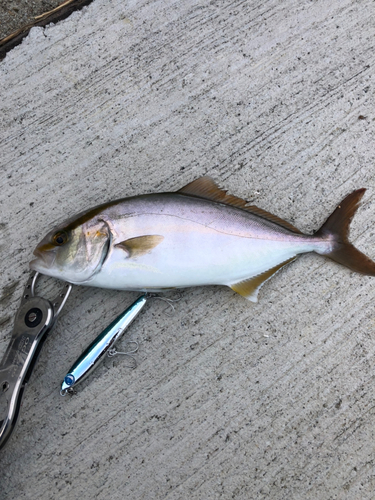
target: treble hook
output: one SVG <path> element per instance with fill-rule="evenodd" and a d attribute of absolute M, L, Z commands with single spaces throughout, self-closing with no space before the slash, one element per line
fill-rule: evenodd
<path fill-rule="evenodd" d="M 163 310 L 164 314 L 168 316 L 168 317 L 172 317 L 175 311 L 175 307 L 174 307 L 173 303 L 180 301 L 182 299 L 182 295 L 180 291 L 177 294 L 177 298 L 173 299 L 162 297 L 154 293 L 148 293 L 146 294 L 147 298 L 157 299 L 166 302 L 168 305 L 172 310 L 173 311 L 169 313 L 167 312 L 168 308 L 167 308 Z"/>
<path fill-rule="evenodd" d="M 136 346 L 134 350 L 123 352 L 117 351 L 115 347 L 111 349 L 107 352 L 108 357 L 112 357 L 116 355 L 125 355 L 133 357 L 134 354 L 138 352 L 139 346 L 138 342 L 136 341 L 130 341 L 126 343 L 129 344 L 135 344 Z"/>
<path fill-rule="evenodd" d="M 131 341 L 127 342 L 127 345 L 131 344 L 135 344 L 135 348 L 133 350 L 121 352 L 117 351 L 116 347 L 111 348 L 113 349 L 108 350 L 107 355 L 109 357 L 113 357 L 117 355 L 122 355 L 130 357 L 133 361 L 134 363 L 133 368 L 137 368 L 137 360 L 135 356 L 135 355 L 138 351 L 139 347 L 139 345 L 137 341 Z"/>

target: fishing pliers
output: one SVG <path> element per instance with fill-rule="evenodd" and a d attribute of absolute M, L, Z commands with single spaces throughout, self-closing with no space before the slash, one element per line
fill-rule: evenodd
<path fill-rule="evenodd" d="M 23 392 L 33 370 L 37 357 L 48 334 L 54 326 L 58 316 L 66 302 L 72 287 L 69 283 L 64 283 L 64 288 L 52 302 L 35 294 L 35 287 L 39 274 L 33 271 L 28 280 L 22 297 L 20 306 L 16 314 L 13 331 L 10 342 L 0 364 L 0 449 L 4 446 L 14 429 L 19 413 Z"/>

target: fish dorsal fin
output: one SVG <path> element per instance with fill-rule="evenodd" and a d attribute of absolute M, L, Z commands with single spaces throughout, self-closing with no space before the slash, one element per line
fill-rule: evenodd
<path fill-rule="evenodd" d="M 268 220 L 293 232 L 301 234 L 301 231 L 286 221 L 268 212 L 253 205 L 248 205 L 247 201 L 233 195 L 228 195 L 226 191 L 222 189 L 214 182 L 212 178 L 207 176 L 196 179 L 176 192 L 179 193 L 194 196 L 217 202 L 222 203 L 242 209 Z"/>
<path fill-rule="evenodd" d="M 142 236 L 136 237 L 122 241 L 114 246 L 123 249 L 128 255 L 128 257 L 138 257 L 147 254 L 164 240 L 164 237 L 160 235 L 146 235 Z"/>
<path fill-rule="evenodd" d="M 293 257 L 287 260 L 276 266 L 256 276 L 246 280 L 241 281 L 237 283 L 230 285 L 230 288 L 244 297 L 253 302 L 257 302 L 258 293 L 263 284 L 282 268 L 284 266 L 289 263 L 293 261 L 297 257 Z"/>

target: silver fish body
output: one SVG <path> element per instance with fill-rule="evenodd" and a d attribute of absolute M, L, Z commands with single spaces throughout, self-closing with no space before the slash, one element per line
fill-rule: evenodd
<path fill-rule="evenodd" d="M 228 195 L 217 187 L 210 178 L 201 178 L 175 193 L 150 194 L 120 200 L 97 207 L 75 217 L 51 231 L 35 250 L 36 259 L 30 263 L 32 269 L 76 284 L 124 290 L 137 290 L 148 291 L 206 285 L 227 285 L 250 300 L 256 301 L 260 286 L 284 265 L 300 254 L 312 251 L 329 257 L 365 274 L 375 274 L 375 264 L 346 241 L 348 225 L 364 192 L 360 190 L 348 196 L 341 213 L 325 225 L 313 236 L 303 234 L 286 222 L 256 207 L 249 207 L 244 200 Z M 342 253 L 346 244 L 353 254 L 354 263 Z M 339 225 L 337 234 L 333 229 Z"/>

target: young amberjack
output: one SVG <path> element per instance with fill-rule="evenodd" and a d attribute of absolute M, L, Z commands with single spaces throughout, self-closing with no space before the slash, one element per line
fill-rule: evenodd
<path fill-rule="evenodd" d="M 75 284 L 125 290 L 151 291 L 205 285 L 226 285 L 250 300 L 256 302 L 259 289 L 264 282 L 302 253 L 315 252 L 331 259 L 359 273 L 375 276 L 375 263 L 352 245 L 348 240 L 349 225 L 366 189 L 360 189 L 348 195 L 314 235 L 303 234 L 293 225 L 222 190 L 209 177 L 201 177 L 176 192 L 144 195 L 109 202 L 81 213 L 60 225 L 47 234 L 34 251 L 36 258 L 30 264 L 31 269 Z"/>

